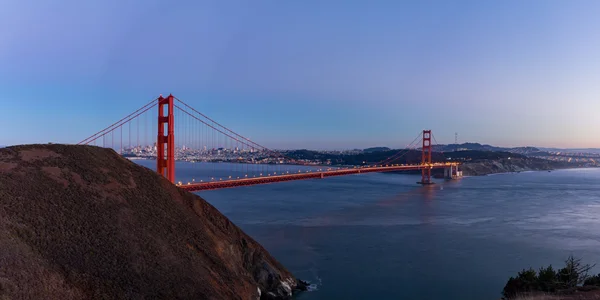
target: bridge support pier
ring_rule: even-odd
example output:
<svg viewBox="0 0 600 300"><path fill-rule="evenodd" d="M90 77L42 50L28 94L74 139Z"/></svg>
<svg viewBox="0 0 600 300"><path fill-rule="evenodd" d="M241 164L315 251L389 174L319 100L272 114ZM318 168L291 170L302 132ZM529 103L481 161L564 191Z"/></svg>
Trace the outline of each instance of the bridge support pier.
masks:
<svg viewBox="0 0 600 300"><path fill-rule="evenodd" d="M458 166L459 165L450 165L450 166L444 169L444 178L447 179L457 179L461 177L462 177L462 171L459 171Z"/></svg>

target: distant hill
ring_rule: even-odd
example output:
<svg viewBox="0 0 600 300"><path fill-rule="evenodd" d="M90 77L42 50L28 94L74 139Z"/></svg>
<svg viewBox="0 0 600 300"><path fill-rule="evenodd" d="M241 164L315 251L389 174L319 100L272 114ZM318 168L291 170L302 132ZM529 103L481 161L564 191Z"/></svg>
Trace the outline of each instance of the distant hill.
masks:
<svg viewBox="0 0 600 300"><path fill-rule="evenodd" d="M530 153L540 152L540 149L533 147L516 147L512 148L498 147L490 145L477 143L464 143L462 144L434 145L432 150L439 152L465 151L467 150L482 151L507 152L527 155Z"/></svg>
<svg viewBox="0 0 600 300"><path fill-rule="evenodd" d="M387 151L391 150L390 148L386 147L370 147L372 148L367 148L363 150L363 152L368 153L376 152Z"/></svg>
<svg viewBox="0 0 600 300"><path fill-rule="evenodd" d="M525 156L517 153L513 153L504 151L491 151L469 150L462 150L464 151L445 152L444 157L452 159L480 160L492 160L508 158L517 158L521 159L526 158Z"/></svg>
<svg viewBox="0 0 600 300"><path fill-rule="evenodd" d="M556 148L534 147L529 146L523 147L499 147L485 144L475 143L463 143L463 144L433 145L433 150L439 152L463 151L467 150L503 152L507 152L527 155L530 156L542 156L549 155L549 152L581 153L596 153L600 154L600 148Z"/></svg>
<svg viewBox="0 0 600 300"><path fill-rule="evenodd" d="M557 152L576 153L599 153L600 155L600 149L598 148L538 148L542 151L551 152Z"/></svg>
<svg viewBox="0 0 600 300"><path fill-rule="evenodd" d="M305 285L297 280L259 244L199 196L182 190L154 172L119 156L115 151L91 146L71 146L54 144L9 147L0 149L0 299L292 299L292 289Z"/></svg>

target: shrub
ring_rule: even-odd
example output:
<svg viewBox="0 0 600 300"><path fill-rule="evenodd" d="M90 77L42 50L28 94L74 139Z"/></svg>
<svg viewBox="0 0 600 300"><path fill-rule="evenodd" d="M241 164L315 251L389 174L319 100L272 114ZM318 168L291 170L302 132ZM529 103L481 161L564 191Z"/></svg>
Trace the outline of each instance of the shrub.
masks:
<svg viewBox="0 0 600 300"><path fill-rule="evenodd" d="M600 286L600 274L590 277L587 272L596 265L582 264L581 259L576 259L571 255L565 261L565 267L555 271L551 265L545 268L540 268L539 273L531 268L527 270L524 269L518 273L516 277L511 277L506 284L502 292L503 298L508 299L514 298L518 295L528 294L534 292L555 292L559 290L572 289L583 284L589 286Z"/></svg>
<svg viewBox="0 0 600 300"><path fill-rule="evenodd" d="M584 282L583 286L600 286L600 274L596 274L598 275L588 277Z"/></svg>
<svg viewBox="0 0 600 300"><path fill-rule="evenodd" d="M539 290L538 285L538 277L536 271L531 268L527 270L524 269L518 273L516 278L511 277L508 281L504 288L502 293L504 298L508 299L514 297L519 294L535 291Z"/></svg>

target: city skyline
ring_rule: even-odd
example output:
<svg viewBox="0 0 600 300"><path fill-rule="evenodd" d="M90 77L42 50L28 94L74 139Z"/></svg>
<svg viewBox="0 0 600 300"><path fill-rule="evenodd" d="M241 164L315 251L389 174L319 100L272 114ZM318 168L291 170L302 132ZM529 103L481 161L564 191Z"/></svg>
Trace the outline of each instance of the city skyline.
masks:
<svg viewBox="0 0 600 300"><path fill-rule="evenodd" d="M0 137L0 145L55 142L76 143L159 95L172 93L207 115L272 149L348 149L384 146L400 149L424 128L432 129L440 143L453 144L455 131L459 133L459 142L475 142L505 147L600 148L600 120L595 117L600 108L598 81L600 77L600 36L594 29L599 27L600 2L580 1L561 6L561 1L508 1L481 3L474 1L412 3L382 2L375 5L331 1L327 3L257 2L164 2L129 1L36 3L8 0L0 14L0 26L11 29L0 34L0 84L5 114L0 123L7 130Z"/></svg>

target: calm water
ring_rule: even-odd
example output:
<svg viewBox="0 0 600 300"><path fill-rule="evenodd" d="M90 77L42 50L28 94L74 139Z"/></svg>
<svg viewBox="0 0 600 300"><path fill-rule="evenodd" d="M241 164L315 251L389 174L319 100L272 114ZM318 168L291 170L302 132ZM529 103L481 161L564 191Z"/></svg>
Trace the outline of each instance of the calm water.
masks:
<svg viewBox="0 0 600 300"><path fill-rule="evenodd" d="M264 246L296 276L316 284L316 290L300 295L300 299L499 299L501 290L509 277L524 267L552 264L562 266L563 259L570 254L582 257L587 262L600 264L600 169L582 169L472 177L448 182L440 181L434 186L422 187L415 184L419 176L396 174L368 174L203 192L198 193ZM199 165L180 163L177 171L183 182L202 171ZM223 172L230 167L225 164L215 164L214 168ZM155 162L140 162L152 166Z"/></svg>

